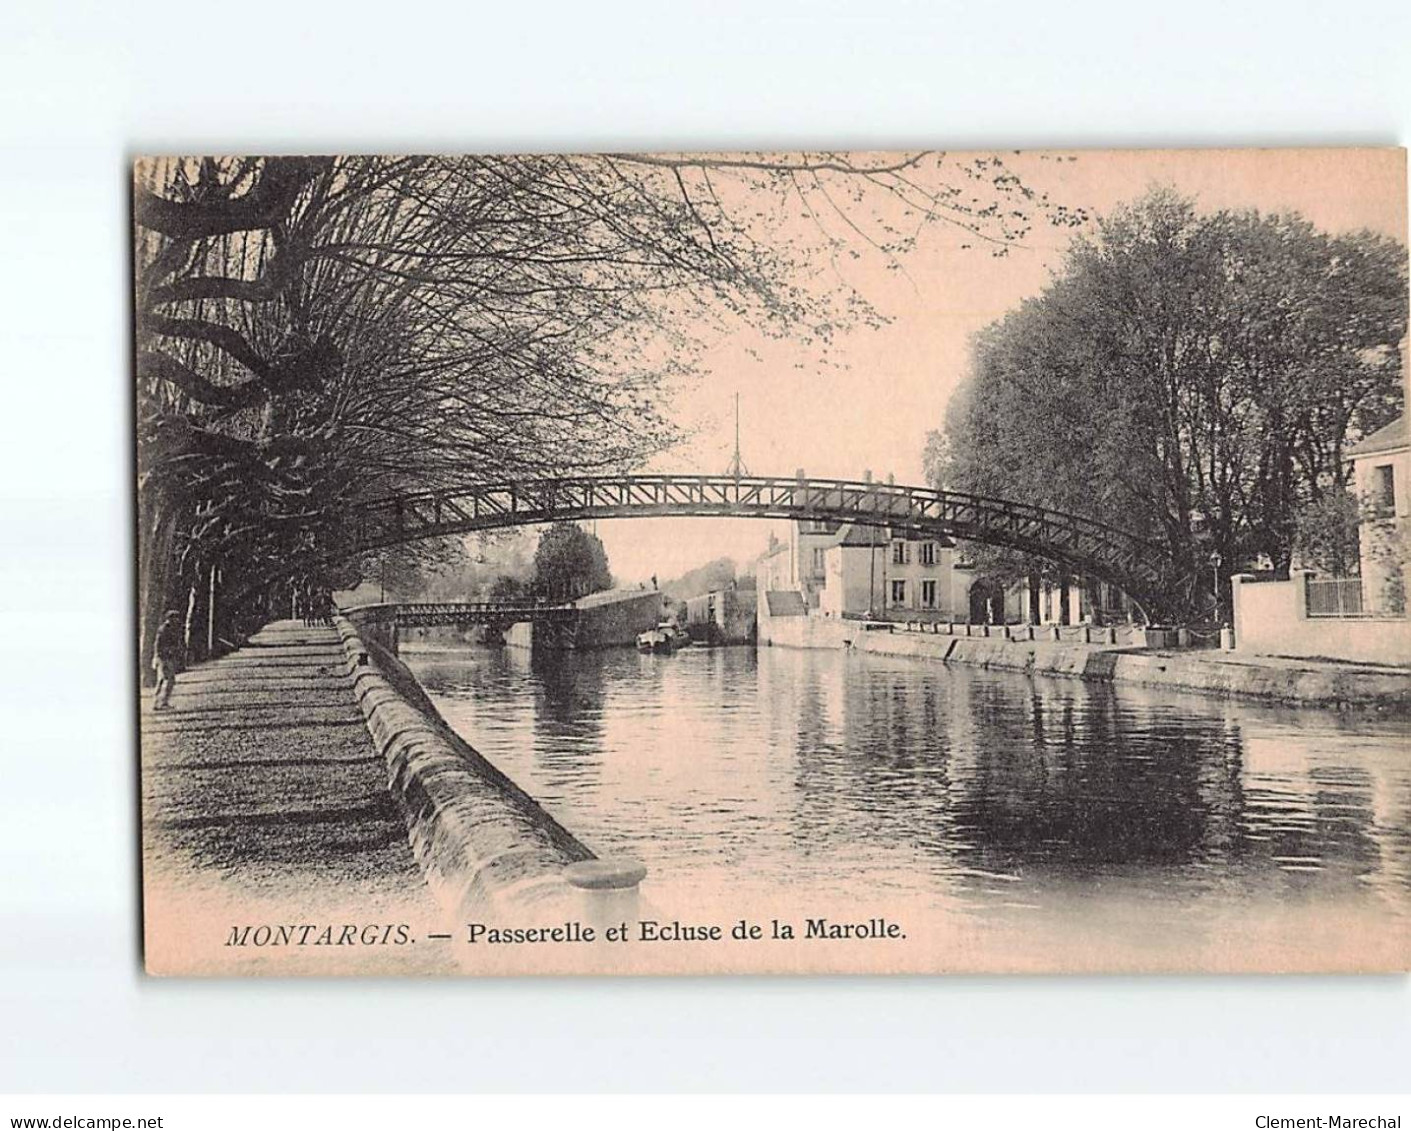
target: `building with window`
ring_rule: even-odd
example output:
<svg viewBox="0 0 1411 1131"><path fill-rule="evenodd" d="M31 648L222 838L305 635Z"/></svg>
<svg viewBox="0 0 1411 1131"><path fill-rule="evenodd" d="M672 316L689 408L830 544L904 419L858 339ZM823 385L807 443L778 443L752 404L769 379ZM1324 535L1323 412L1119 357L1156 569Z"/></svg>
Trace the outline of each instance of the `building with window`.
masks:
<svg viewBox="0 0 1411 1131"><path fill-rule="evenodd" d="M732 583L729 587L711 591L685 600L685 626L693 641L709 644L729 644L753 642L756 635L757 609L757 592L754 584L741 588Z"/></svg>
<svg viewBox="0 0 1411 1131"><path fill-rule="evenodd" d="M895 620L936 620L977 623L1104 623L1128 619L1128 603L1116 588L1090 579L1074 578L1065 587L1044 582L1032 595L1026 585L1008 586L983 578L949 539L899 530L837 523L795 522L787 539L776 542L756 566L762 614L775 615L815 615L827 617L888 617Z"/></svg>
<svg viewBox="0 0 1411 1131"><path fill-rule="evenodd" d="M1347 450L1353 466L1354 489L1361 504L1362 520L1359 529L1359 550L1363 605L1367 611L1398 615L1407 612L1407 550L1411 523L1408 519L1408 496L1411 492L1411 439L1405 414Z"/></svg>
<svg viewBox="0 0 1411 1131"><path fill-rule="evenodd" d="M960 562L952 542L908 532L861 526L844 527L834 545L824 549L824 584L819 594L819 611L828 616L887 615L905 617L965 620L968 614L968 595L974 572Z"/></svg>

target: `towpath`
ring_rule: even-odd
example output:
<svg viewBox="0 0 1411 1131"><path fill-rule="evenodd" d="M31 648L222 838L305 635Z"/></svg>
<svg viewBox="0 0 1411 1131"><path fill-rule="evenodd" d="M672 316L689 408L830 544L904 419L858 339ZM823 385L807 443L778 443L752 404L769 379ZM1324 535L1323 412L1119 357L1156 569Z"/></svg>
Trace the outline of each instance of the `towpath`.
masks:
<svg viewBox="0 0 1411 1131"><path fill-rule="evenodd" d="M211 932L224 935L244 922L375 924L411 921L418 935L439 916L408 843L407 830L388 790L385 763L375 750L352 692L348 663L335 630L282 620L265 627L238 651L180 674L169 709L153 711L148 693L141 707L144 890L149 961L172 950L214 953ZM406 954L395 965L406 970ZM219 955L228 969L230 953Z"/></svg>

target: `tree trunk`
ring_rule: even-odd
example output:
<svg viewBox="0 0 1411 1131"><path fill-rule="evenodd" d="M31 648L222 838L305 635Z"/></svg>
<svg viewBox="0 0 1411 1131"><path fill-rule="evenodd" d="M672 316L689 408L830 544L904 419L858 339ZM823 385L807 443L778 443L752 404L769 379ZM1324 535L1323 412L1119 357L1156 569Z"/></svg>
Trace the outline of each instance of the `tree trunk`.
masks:
<svg viewBox="0 0 1411 1131"><path fill-rule="evenodd" d="M145 507L139 501L139 513L143 533L139 542L138 565L138 648L139 680L140 686L152 686L156 681L152 666L155 637L164 613L170 604L172 596L172 553L176 524L176 513L159 498L150 500Z"/></svg>

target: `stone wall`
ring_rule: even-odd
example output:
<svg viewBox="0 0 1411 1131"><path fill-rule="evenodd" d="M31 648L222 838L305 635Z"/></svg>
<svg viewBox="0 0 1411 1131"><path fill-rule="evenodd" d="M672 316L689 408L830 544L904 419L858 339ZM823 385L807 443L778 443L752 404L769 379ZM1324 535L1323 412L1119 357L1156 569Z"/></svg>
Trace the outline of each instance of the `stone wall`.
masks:
<svg viewBox="0 0 1411 1131"><path fill-rule="evenodd" d="M655 627L662 617L663 601L662 594L655 590L616 590L590 595L575 602L579 610L577 627L574 636L574 648L589 649L633 645L638 634Z"/></svg>
<svg viewBox="0 0 1411 1131"><path fill-rule="evenodd" d="M1411 665L1411 622L1405 618L1361 617L1308 617L1306 602L1306 571L1295 571L1289 581L1257 581L1243 574L1233 579L1233 616L1237 654L1338 659L1354 662Z"/></svg>
<svg viewBox="0 0 1411 1131"><path fill-rule="evenodd" d="M363 606L347 611L344 615L353 628L359 633L364 641L371 642L394 655L399 651L399 631L396 621L396 604L380 604Z"/></svg>
<svg viewBox="0 0 1411 1131"><path fill-rule="evenodd" d="M662 594L655 590L612 590L582 598L575 602L578 609L576 624L570 632L562 624L518 622L504 632L505 643L511 646L555 649L562 648L581 650L634 645L638 634L656 626L662 616Z"/></svg>
<svg viewBox="0 0 1411 1131"><path fill-rule="evenodd" d="M1399 711L1411 709L1411 677L1407 673L1331 665L1301 665L1270 660L1265 663L1210 651L1178 652L1100 643L1087 643L1042 639L1028 640L1026 627L1008 630L1019 639L1006 638L1001 627L968 626L971 635L867 629L861 621L815 617L761 618L761 642L790 647L851 650L1044 676L1062 676L1323 707L1372 707Z"/></svg>
<svg viewBox="0 0 1411 1131"><path fill-rule="evenodd" d="M503 637L505 646L529 649L534 645L534 625L530 622L515 622L504 631Z"/></svg>
<svg viewBox="0 0 1411 1131"><path fill-rule="evenodd" d="M412 849L438 902L455 921L505 906L572 910L582 905L583 894L563 876L568 866L594 859L594 854L539 806L537 802L458 736L442 719L406 667L374 639L362 637L348 618L339 615L335 620L353 676L353 690L376 747L386 762L391 793L405 820Z"/></svg>
<svg viewBox="0 0 1411 1131"><path fill-rule="evenodd" d="M1112 678L1117 681L1167 689L1278 702L1292 705L1337 708L1366 708L1403 713L1411 709L1411 676L1400 672L1324 664L1318 665L1240 660L1230 653L1128 653L1117 654Z"/></svg>
<svg viewBox="0 0 1411 1131"><path fill-rule="evenodd" d="M758 642L761 646L776 645L799 648L845 648L854 636L862 632L862 622L845 620L833 617L799 615L795 616L770 616L770 606L766 593L758 603Z"/></svg>

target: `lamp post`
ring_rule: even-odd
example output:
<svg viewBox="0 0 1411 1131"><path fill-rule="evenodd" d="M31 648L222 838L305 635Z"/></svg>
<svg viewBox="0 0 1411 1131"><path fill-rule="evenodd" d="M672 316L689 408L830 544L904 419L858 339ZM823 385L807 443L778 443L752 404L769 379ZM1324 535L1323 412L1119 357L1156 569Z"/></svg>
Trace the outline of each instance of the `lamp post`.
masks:
<svg viewBox="0 0 1411 1131"><path fill-rule="evenodd" d="M1222 556L1218 550L1212 551L1209 560L1213 575L1213 590L1215 610L1215 618L1217 625L1223 623L1222 612L1220 569L1222 562Z"/></svg>

